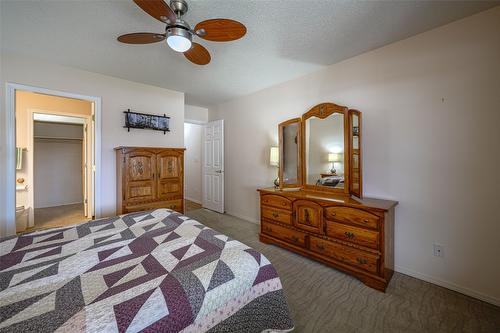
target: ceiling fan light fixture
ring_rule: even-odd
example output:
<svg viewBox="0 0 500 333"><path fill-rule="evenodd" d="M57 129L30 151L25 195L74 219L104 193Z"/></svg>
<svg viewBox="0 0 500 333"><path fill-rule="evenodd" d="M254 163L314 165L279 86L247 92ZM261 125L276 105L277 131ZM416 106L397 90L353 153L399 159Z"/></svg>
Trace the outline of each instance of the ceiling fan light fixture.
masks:
<svg viewBox="0 0 500 333"><path fill-rule="evenodd" d="M177 52L181 52L182 53L187 51L191 48L192 44L192 36L190 32L186 30L181 28L174 27L168 29L166 33L166 37L167 43L171 49Z"/></svg>

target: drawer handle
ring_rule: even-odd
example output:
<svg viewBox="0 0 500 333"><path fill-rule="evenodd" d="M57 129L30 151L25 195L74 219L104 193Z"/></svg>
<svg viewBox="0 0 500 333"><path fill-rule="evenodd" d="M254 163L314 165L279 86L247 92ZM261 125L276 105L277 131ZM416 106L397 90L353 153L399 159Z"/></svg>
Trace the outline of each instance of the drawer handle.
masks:
<svg viewBox="0 0 500 333"><path fill-rule="evenodd" d="M363 221L362 219L363 223L368 223L368 219L363 219Z"/></svg>
<svg viewBox="0 0 500 333"><path fill-rule="evenodd" d="M355 234L351 232L346 232L344 233L347 238L352 239L355 237Z"/></svg>
<svg viewBox="0 0 500 333"><path fill-rule="evenodd" d="M356 259L359 264L364 265L362 264L367 264L367 260L364 258L357 257Z"/></svg>
<svg viewBox="0 0 500 333"><path fill-rule="evenodd" d="M322 251L326 249L325 248L324 246L320 244L316 244L316 247L320 250Z"/></svg>
<svg viewBox="0 0 500 333"><path fill-rule="evenodd" d="M330 215L335 216L336 216L336 213L334 212Z"/></svg>
<svg viewBox="0 0 500 333"><path fill-rule="evenodd" d="M282 202L282 205L285 206L287 205L286 202Z"/></svg>
<svg viewBox="0 0 500 333"><path fill-rule="evenodd" d="M294 242L298 242L299 240L299 238L295 236L291 236L289 239Z"/></svg>
<svg viewBox="0 0 500 333"><path fill-rule="evenodd" d="M272 215L275 219L276 218L279 216L279 213L275 212L273 212Z"/></svg>

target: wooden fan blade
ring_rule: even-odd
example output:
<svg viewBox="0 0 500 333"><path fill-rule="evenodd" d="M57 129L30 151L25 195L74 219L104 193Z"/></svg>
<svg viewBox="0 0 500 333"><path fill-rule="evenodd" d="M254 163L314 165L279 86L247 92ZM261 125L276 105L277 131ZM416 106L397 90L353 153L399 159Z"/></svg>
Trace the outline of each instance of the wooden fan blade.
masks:
<svg viewBox="0 0 500 333"><path fill-rule="evenodd" d="M175 14L169 6L162 0L133 0L137 5L147 13L153 17L165 23L165 18L171 21L171 22L175 22L177 18Z"/></svg>
<svg viewBox="0 0 500 333"><path fill-rule="evenodd" d="M228 19L211 19L200 22L196 25L194 31L196 31L199 37L207 40L221 42L237 40L245 35L247 30L245 26L240 22ZM197 32L203 28L205 34Z"/></svg>
<svg viewBox="0 0 500 333"><path fill-rule="evenodd" d="M142 33L134 33L122 35L117 38L117 40L123 43L132 44L146 44L159 42L164 40L165 36L161 34L151 33L146 33L140 32Z"/></svg>
<svg viewBox="0 0 500 333"><path fill-rule="evenodd" d="M204 65L208 64L211 60L211 57L207 49L201 45L197 43L193 42L191 47L188 51L184 52L184 56L190 61L195 64L200 65Z"/></svg>

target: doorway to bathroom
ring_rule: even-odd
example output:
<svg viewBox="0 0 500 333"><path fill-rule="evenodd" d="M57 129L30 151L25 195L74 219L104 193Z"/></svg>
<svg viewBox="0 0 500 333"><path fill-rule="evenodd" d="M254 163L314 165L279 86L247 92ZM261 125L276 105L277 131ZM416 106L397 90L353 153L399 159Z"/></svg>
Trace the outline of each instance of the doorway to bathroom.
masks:
<svg viewBox="0 0 500 333"><path fill-rule="evenodd" d="M16 132L16 231L35 230L76 224L90 220L95 216L94 166L95 152L94 118L95 106L93 101L52 95L16 89L15 98Z"/></svg>

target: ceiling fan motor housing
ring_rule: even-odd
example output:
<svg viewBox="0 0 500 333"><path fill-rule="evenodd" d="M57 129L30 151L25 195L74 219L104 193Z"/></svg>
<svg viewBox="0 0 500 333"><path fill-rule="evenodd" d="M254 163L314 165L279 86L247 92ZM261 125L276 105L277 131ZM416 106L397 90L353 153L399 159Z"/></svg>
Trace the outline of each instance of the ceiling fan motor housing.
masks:
<svg viewBox="0 0 500 333"><path fill-rule="evenodd" d="M171 0L170 2L170 6L175 13L179 16L181 16L185 14L188 10L188 5L186 1L184 0Z"/></svg>

